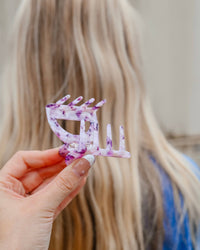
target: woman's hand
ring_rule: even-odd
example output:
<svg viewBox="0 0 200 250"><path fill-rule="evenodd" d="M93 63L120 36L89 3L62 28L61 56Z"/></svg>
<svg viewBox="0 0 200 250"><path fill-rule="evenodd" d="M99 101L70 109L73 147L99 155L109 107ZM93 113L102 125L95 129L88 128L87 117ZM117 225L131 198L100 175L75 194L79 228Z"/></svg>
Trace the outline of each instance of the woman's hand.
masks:
<svg viewBox="0 0 200 250"><path fill-rule="evenodd" d="M0 171L0 249L17 250L43 250L48 249L49 246L52 224L57 215L61 212L78 193L85 183L90 167L94 162L94 157L89 155L75 161L70 165L66 167L65 161L58 153L58 148L44 151L22 151L15 154Z"/></svg>

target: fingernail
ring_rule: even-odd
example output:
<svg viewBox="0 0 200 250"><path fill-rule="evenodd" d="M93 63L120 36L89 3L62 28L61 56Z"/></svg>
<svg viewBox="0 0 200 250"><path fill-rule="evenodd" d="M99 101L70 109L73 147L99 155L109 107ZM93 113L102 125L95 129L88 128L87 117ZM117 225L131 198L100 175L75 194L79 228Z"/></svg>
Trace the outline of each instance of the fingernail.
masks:
<svg viewBox="0 0 200 250"><path fill-rule="evenodd" d="M82 157L87 160L90 164L91 167L95 162L95 156L93 155L86 155Z"/></svg>
<svg viewBox="0 0 200 250"><path fill-rule="evenodd" d="M75 173L76 175L80 177L85 176L91 167L94 163L95 161L95 157L92 155L87 155L83 157L76 163L75 164L72 168L72 169Z"/></svg>

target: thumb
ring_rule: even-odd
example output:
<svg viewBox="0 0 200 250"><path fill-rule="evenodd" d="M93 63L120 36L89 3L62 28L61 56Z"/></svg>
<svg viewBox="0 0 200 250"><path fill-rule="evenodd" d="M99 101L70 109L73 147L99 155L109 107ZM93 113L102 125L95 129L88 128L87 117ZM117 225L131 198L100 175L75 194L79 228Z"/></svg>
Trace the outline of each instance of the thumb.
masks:
<svg viewBox="0 0 200 250"><path fill-rule="evenodd" d="M40 195L40 204L42 204L49 209L55 211L57 207L61 204L61 202L67 198L70 194L80 183L87 175L89 170L94 163L96 158L92 155L86 155L80 159L76 160L59 173L51 183L49 183ZM70 201L70 196L69 199Z"/></svg>

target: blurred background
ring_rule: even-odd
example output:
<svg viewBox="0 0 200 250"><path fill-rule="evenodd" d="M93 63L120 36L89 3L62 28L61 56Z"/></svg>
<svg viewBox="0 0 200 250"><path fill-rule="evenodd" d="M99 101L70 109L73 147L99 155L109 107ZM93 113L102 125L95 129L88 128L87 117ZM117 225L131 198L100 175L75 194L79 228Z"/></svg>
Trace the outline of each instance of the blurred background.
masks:
<svg viewBox="0 0 200 250"><path fill-rule="evenodd" d="M147 87L157 120L168 138L175 146L190 156L200 164L200 116L198 112L200 107L200 13L200 0L170 0L166 1L154 0L130 0L140 12L144 23L144 56L146 80ZM0 0L0 74L2 74L7 52L9 50L8 43L9 34L13 23L15 12L21 1L19 0Z"/></svg>

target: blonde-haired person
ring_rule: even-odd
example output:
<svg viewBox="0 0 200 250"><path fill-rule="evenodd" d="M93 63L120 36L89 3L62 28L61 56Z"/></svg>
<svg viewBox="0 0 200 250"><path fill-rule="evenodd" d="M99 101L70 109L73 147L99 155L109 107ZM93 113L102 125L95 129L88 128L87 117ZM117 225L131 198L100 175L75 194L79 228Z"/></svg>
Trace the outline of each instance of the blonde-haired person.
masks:
<svg viewBox="0 0 200 250"><path fill-rule="evenodd" d="M136 250L153 249L198 249L198 241L200 218L200 193L199 168L187 158L173 148L166 140L153 117L144 87L143 68L140 44L140 20L137 13L127 0L23 0L17 14L13 56L10 61L2 97L3 103L3 118L1 134L0 154L1 166L5 164L16 151L24 150L13 157L0 172L0 200L0 210L4 212L0 219L7 228L7 236L3 237L4 228L0 226L0 243L9 246L3 249L28 249L77 250L132 249ZM100 136L102 144L105 137L107 122L112 124L115 142L117 146L118 126L124 123L127 141L127 148L131 153L131 160L99 157L84 187L76 198L64 209L64 208L85 183L87 170L83 178L74 180L73 185L68 185L75 175L68 172L74 165L64 168L55 148L49 151L26 151L30 150L42 150L59 146L60 142L50 130L45 113L45 105L54 102L68 93L74 98L82 94L86 100L94 96L96 100L107 99L107 107L99 111ZM74 123L67 122L62 124L64 128L73 133L78 133L80 127ZM34 178L35 171L40 178L39 185ZM59 210L60 214L54 222L51 235L51 226ZM55 194L61 192L62 196L52 195L53 185ZM88 161L82 160L85 166L89 169ZM41 176L39 171L46 171L46 175ZM55 188L55 183L62 183ZM8 203L9 209L5 210Z"/></svg>

